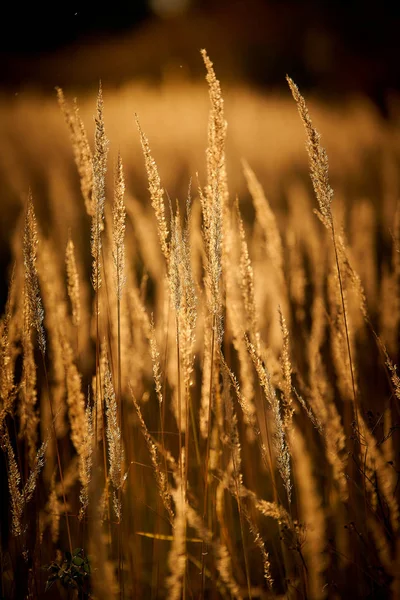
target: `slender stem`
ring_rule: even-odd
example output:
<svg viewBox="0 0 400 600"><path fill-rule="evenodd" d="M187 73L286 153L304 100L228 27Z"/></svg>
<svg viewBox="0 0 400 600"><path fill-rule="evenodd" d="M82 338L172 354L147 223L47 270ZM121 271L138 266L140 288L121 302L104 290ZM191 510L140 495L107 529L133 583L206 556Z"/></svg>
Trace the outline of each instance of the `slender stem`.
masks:
<svg viewBox="0 0 400 600"><path fill-rule="evenodd" d="M167 323L166 340L165 345L163 365L164 380L163 381L163 391L162 393L163 403L158 402L159 410L160 431L161 439L162 456L163 456L165 476L168 478L168 471L167 460L165 450L165 440L164 436L165 426L165 413L166 391L167 378L166 373L168 350L169 328L170 300L168 300ZM158 554L159 556L159 541L155 537L153 552L153 562L156 566L156 577L155 598L158 598L160 581L160 572ZM161 525L161 498L158 497L157 523L156 528L157 533L159 533ZM154 597L153 592L153 585L152 588L152 598Z"/></svg>
<svg viewBox="0 0 400 600"><path fill-rule="evenodd" d="M95 398L95 443L97 446L98 433L97 428L98 430L98 414L99 392L99 366L100 362L99 341L99 310L98 291L97 289L95 302L96 308L96 370L95 385L96 389Z"/></svg>
<svg viewBox="0 0 400 600"><path fill-rule="evenodd" d="M164 435L165 425L165 409L166 397L167 375L166 375L168 352L169 332L170 310L170 298L168 301L167 322L167 326L165 348L164 355L163 370L164 374L163 387L163 402L162 407L159 403L160 418L161 436L161 441L163 453L165 473L166 477L168 477L168 471L166 455L165 450L165 439Z"/></svg>
<svg viewBox="0 0 400 600"><path fill-rule="evenodd" d="M183 474L182 451L182 409L181 386L181 379L180 356L180 349L179 332L179 328L178 315L176 315L176 328L177 350L177 366L178 388L178 418L179 440L179 455L180 473L181 481L183 481ZM183 487L182 492L183 494Z"/></svg>
<svg viewBox="0 0 400 600"><path fill-rule="evenodd" d="M195 418L192 399L190 393L190 389L189 387L188 391L190 418L193 435L193 439L195 447L195 450L197 462L198 467L200 468L201 462L200 452L196 427Z"/></svg>
<svg viewBox="0 0 400 600"><path fill-rule="evenodd" d="M117 357L118 365L117 370L118 374L118 378L117 382L118 390L117 395L118 393L119 419L119 425L122 436L122 429L123 419L122 415L123 411L121 391L122 385L122 376L121 353L121 298L118 292L117 303L117 327L118 359ZM119 278L118 267L117 265L118 281L118 290L119 288Z"/></svg>
<svg viewBox="0 0 400 600"><path fill-rule="evenodd" d="M122 415L123 411L121 390L122 386L121 344L121 305L120 282L120 276L119 253L117 250L117 341L118 349L117 364L118 362L117 371L118 375L117 384L117 404L119 407L119 426L122 443L123 441L123 432L122 428L123 424L123 419ZM118 570L120 594L121 600L124 596L124 592L123 571L122 567L123 563L123 559L121 549L121 513L118 522L117 536L118 552ZM122 511L121 490L121 486L118 489L118 499L120 512ZM120 459L122 470L122 455ZM121 452L123 447L121 442Z"/></svg>
<svg viewBox="0 0 400 600"><path fill-rule="evenodd" d="M185 386L185 405L186 415L185 438L185 496L187 501L188 477L189 453L190 424L190 390L189 386Z"/></svg>
<svg viewBox="0 0 400 600"><path fill-rule="evenodd" d="M177 362L178 392L178 418L179 440L179 455L180 475L181 483L182 501L184 504L185 500L186 484L184 484L184 469L182 457L182 412L181 379L181 369L180 346L179 323L178 313L176 313L176 330L177 352ZM186 577L184 577L183 588L183 600L186 600ZM187 454L185 457L185 474L187 469ZM186 533L185 535L185 552L186 550ZM187 430L186 432L186 440L187 438Z"/></svg>
<svg viewBox="0 0 400 600"><path fill-rule="evenodd" d="M185 505L185 511L186 509L186 505L188 502L187 492L188 488L188 476L189 454L189 447L190 425L190 389L187 384L185 387L185 403L186 417L185 440L185 476L184 483ZM189 573L187 555L187 546L186 549L186 575L184 579L184 600L185 600L186 596L186 585L190 590ZM185 518L185 539L186 541L187 533L186 535L187 527L187 521ZM185 546L187 542L185 541Z"/></svg>
<svg viewBox="0 0 400 600"><path fill-rule="evenodd" d="M206 448L206 455L204 477L204 491L203 514L203 523L204 525L207 513L208 495L208 473L209 465L210 447L211 427L212 405L213 374L214 360L215 330L216 324L216 317L214 313L212 324L211 354L210 379L208 421L207 443ZM204 598L205 584L205 558L207 554L206 544L203 538L202 545L202 557L201 559L202 563L201 576L201 598Z"/></svg>
<svg viewBox="0 0 400 600"><path fill-rule="evenodd" d="M354 372L352 356L350 344L349 330L348 326L347 315L345 304L342 278L337 247L335 230L333 221L333 217L332 220L331 225L336 265L338 274L340 292L343 311L343 315L346 337L346 341L349 358L350 371L351 375L352 387L354 402L354 409L356 421L357 433L359 430L358 404L355 386Z"/></svg>

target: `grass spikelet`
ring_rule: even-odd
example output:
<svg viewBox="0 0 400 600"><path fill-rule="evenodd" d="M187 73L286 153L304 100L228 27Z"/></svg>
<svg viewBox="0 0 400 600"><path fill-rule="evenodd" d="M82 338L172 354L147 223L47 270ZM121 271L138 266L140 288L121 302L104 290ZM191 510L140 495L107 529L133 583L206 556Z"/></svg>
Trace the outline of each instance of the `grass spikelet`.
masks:
<svg viewBox="0 0 400 600"><path fill-rule="evenodd" d="M8 462L8 478L11 504L12 522L12 531L14 536L21 536L26 530L27 527L22 524L23 511L32 498L36 488L37 480L45 462L44 456L47 448L48 441L43 442L40 447L36 452L34 461L27 480L22 490L20 490L21 480L20 472L16 461L14 451L7 430L2 436L3 440L2 443L6 450Z"/></svg>
<svg viewBox="0 0 400 600"><path fill-rule="evenodd" d="M88 398L85 413L85 419L87 432L87 436L81 449L79 457L79 467L80 479L82 486L79 498L81 505L79 516L82 519L87 509L89 502L89 489L91 478L93 462L94 435L93 412L93 408L90 402L90 398Z"/></svg>
<svg viewBox="0 0 400 600"><path fill-rule="evenodd" d="M396 398L400 403L400 378L397 372L397 365L394 364L391 360L387 352L385 352L385 354L386 364L389 370L391 377Z"/></svg>
<svg viewBox="0 0 400 600"><path fill-rule="evenodd" d="M23 299L23 317L24 319L22 344L23 348L23 374L22 385L20 389L20 402L18 410L20 418L20 435L25 435L28 443L29 451L29 461L31 465L35 455L35 450L37 442L37 433L38 417L36 408L37 398L37 380L36 365L34 355L34 348L30 325L30 303L26 286L24 286Z"/></svg>
<svg viewBox="0 0 400 600"><path fill-rule="evenodd" d="M177 316L183 356L183 365L185 369L184 381L188 384L193 361L192 351L194 343L194 334L197 317L197 301L195 285L191 263L189 230L190 226L191 202L189 190L186 206L186 221L184 229L182 229L178 205L175 217L171 219L171 240L170 249L169 282L171 293Z"/></svg>
<svg viewBox="0 0 400 600"><path fill-rule="evenodd" d="M25 505L28 504L33 497L36 487L38 478L43 467L45 462L45 455L48 444L48 439L46 439L37 450L33 467L32 467L28 478L24 486L22 494L24 501Z"/></svg>
<svg viewBox="0 0 400 600"><path fill-rule="evenodd" d="M291 427L294 410L292 399L292 387L291 378L292 370L290 358L289 338L289 334L284 316L280 307L279 308L279 314L280 324L283 340L283 344L280 362L283 380L282 385L283 396L282 397L282 420L285 431L289 431Z"/></svg>
<svg viewBox="0 0 400 600"><path fill-rule="evenodd" d="M260 498L252 491L247 488L242 484L240 490L242 497L250 499L255 509L264 516L274 519L279 525L283 525L294 532L293 522L289 513L282 505L275 502L267 501ZM231 483L229 490L233 495L234 491L234 487Z"/></svg>
<svg viewBox="0 0 400 600"><path fill-rule="evenodd" d="M96 375L92 379L92 391L94 398L94 412L95 444L97 444L103 439L105 420L104 416L103 393L107 360L107 348L104 339L100 348L100 354L96 371Z"/></svg>
<svg viewBox="0 0 400 600"><path fill-rule="evenodd" d="M191 220L191 195L189 186L189 190L186 203L186 220L184 229L182 233L182 273L184 296L182 322L180 329L183 340L182 349L183 353L184 381L185 388L187 391L191 384L191 375L193 370L194 358L193 350L195 342L195 331L197 320L197 298L195 281L192 269L191 256L190 230Z"/></svg>
<svg viewBox="0 0 400 600"><path fill-rule="evenodd" d="M274 519L277 523L281 525L285 525L288 527L292 527L290 516L286 510L281 506L274 502L271 502L256 498L254 501L254 506L263 516L268 517Z"/></svg>
<svg viewBox="0 0 400 600"><path fill-rule="evenodd" d="M171 231L170 252L168 270L168 279L171 297L174 308L178 319L180 312L182 303L183 289L184 282L182 276L182 256L183 252L182 245L182 232L180 220L179 206L177 206L175 216L171 215L171 223L170 227ZM172 205L171 207L171 214L172 212Z"/></svg>
<svg viewBox="0 0 400 600"><path fill-rule="evenodd" d="M209 119L208 130L207 167L207 193L209 205L211 204L215 195L219 196L221 204L224 205L228 202L228 192L225 162L225 145L227 125L224 114L224 103L220 83L215 74L212 61L208 57L206 50L202 49L201 52L207 72L206 79L209 86L209 94L211 107Z"/></svg>
<svg viewBox="0 0 400 600"><path fill-rule="evenodd" d="M72 322L75 327L79 328L81 320L80 291L79 278L75 255L75 247L70 235L66 247L65 258L67 277L67 288L72 310Z"/></svg>
<svg viewBox="0 0 400 600"><path fill-rule="evenodd" d="M11 412L13 404L17 391L14 381L14 373L15 353L13 349L14 342L11 327L11 322L15 300L16 287L15 280L15 268L14 266L9 286L9 291L4 316L0 322L0 397L1 401L0 406L0 433L2 430L3 423L7 414Z"/></svg>
<svg viewBox="0 0 400 600"><path fill-rule="evenodd" d="M24 229L23 252L26 296L27 300L27 312L26 317L28 322L27 326L36 329L39 347L43 357L46 349L46 343L43 323L44 319L44 312L40 292L38 274L36 265L38 240L37 233L37 225L31 192L29 192L27 206Z"/></svg>
<svg viewBox="0 0 400 600"><path fill-rule="evenodd" d="M105 186L105 178L107 167L108 141L106 137L103 116L103 104L102 89L100 85L97 101L97 115L95 121L95 150L93 158L93 199L95 206L95 210L92 216L91 243L91 252L93 260L92 265L92 281L93 287L96 292L101 288L102 278L101 270L102 266L101 253L102 246L101 233L104 227Z"/></svg>
<svg viewBox="0 0 400 600"><path fill-rule="evenodd" d="M307 151L309 155L311 178L321 214L327 227L333 228L333 220L331 208L333 197L333 191L329 183L329 170L328 159L326 151L322 146L320 141L321 137L317 130L313 127L310 115L304 99L297 86L288 75L286 78L297 106L307 134Z"/></svg>
<svg viewBox="0 0 400 600"><path fill-rule="evenodd" d="M158 347L154 323L153 319L151 319L150 326L150 346L153 369L153 377L154 379L156 392L160 407L163 403L162 386L162 381L160 359L160 355Z"/></svg>
<svg viewBox="0 0 400 600"><path fill-rule="evenodd" d="M116 290L118 300L121 300L123 288L125 284L124 268L125 266L125 243L124 245L125 230L126 212L124 200L125 184L124 179L122 159L119 153L117 163L115 174L114 191L113 218L113 254L115 274Z"/></svg>
<svg viewBox="0 0 400 600"><path fill-rule="evenodd" d="M271 570L271 566L268 552L266 551L265 544L260 534L259 530L255 521L251 516L249 511L244 507L243 512L248 523L249 528L254 540L254 542L258 548L261 554L263 566L264 579L268 589L272 589L274 581L272 577Z"/></svg>
<svg viewBox="0 0 400 600"><path fill-rule="evenodd" d="M203 237L206 254L206 286L209 311L215 321L213 331L217 328L218 340L222 335L220 278L222 273L223 232L223 215L228 199L228 192L226 180L225 159L226 122L224 117L223 100L219 81L216 77L212 64L205 50L201 50L207 73L206 79L209 85L209 94L211 107L209 117L207 160L207 183L206 194L200 193L203 218Z"/></svg>
<svg viewBox="0 0 400 600"><path fill-rule="evenodd" d="M161 181L158 172L157 166L152 156L148 140L142 130L137 115L136 117L136 121L139 132L143 152L145 160L145 164L147 173L151 201L155 214L157 222L159 239L162 252L168 264L169 254L169 246L168 241L169 233L165 213L165 209L163 197L165 192L161 186Z"/></svg>
<svg viewBox="0 0 400 600"><path fill-rule="evenodd" d="M14 451L7 431L2 434L2 442L6 450L8 462L8 481L11 505L12 523L12 531L14 536L20 536L23 532L23 526L21 521L23 512L23 496L20 490L21 476L15 457Z"/></svg>
<svg viewBox="0 0 400 600"><path fill-rule="evenodd" d="M248 246L242 217L240 213L239 203L237 199L236 205L236 209L239 232L240 246L240 287L242 294L247 324L246 329L250 338L258 349L259 347L259 335L257 314L254 290L254 274L249 254Z"/></svg>
<svg viewBox="0 0 400 600"><path fill-rule="evenodd" d="M324 430L322 423L314 413L312 409L307 405L305 401L295 388L294 392L299 403L303 408L311 422L320 435L323 436Z"/></svg>
<svg viewBox="0 0 400 600"><path fill-rule="evenodd" d="M84 125L80 117L78 107L75 100L72 112L65 99L62 89L56 87L59 105L64 116L64 118L69 129L75 161L80 179L81 190L84 200L87 213L89 216L94 217L96 210L95 200L93 196L93 188L94 184L93 179L92 154Z"/></svg>
<svg viewBox="0 0 400 600"><path fill-rule="evenodd" d="M205 284L207 296L208 309L218 329L218 338L220 339L222 335L221 295L220 284L222 273L222 255L223 233L222 217L223 213L219 191L215 188L212 202L201 195L203 218L203 238L205 246L206 256L206 271Z"/></svg>
<svg viewBox="0 0 400 600"><path fill-rule="evenodd" d="M122 441L121 432L118 421L117 404L109 365L107 360L106 367L104 385L104 399L106 408L107 426L108 455L109 461L109 476L115 491L119 492L118 498L114 492L113 499L114 511L118 520L121 521L121 516L120 493L122 489L124 481L123 467L124 461L124 450Z"/></svg>

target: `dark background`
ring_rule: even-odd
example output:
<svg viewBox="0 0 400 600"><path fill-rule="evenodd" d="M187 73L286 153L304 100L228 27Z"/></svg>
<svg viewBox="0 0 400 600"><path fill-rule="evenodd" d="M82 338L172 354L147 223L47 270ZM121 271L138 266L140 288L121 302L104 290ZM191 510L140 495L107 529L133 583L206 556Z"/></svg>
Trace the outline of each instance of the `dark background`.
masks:
<svg viewBox="0 0 400 600"><path fill-rule="evenodd" d="M7 92L21 93L29 85L49 92L57 85L79 88L96 86L100 77L108 85L117 85L136 77L158 80L179 67L186 78L203 77L203 69L198 50L204 46L218 67L218 74L226 81L242 81L271 91L285 85L285 74L289 73L303 89L312 89L323 95L335 98L361 93L372 99L385 114L389 111L400 88L399 65L399 8L387 2L352 1L348 2L268 0L133 0L129 2L112 1L104 5L78 2L57 3L47 6L34 3L23 5L17 2L9 2L2 7L0 19L0 86Z"/></svg>

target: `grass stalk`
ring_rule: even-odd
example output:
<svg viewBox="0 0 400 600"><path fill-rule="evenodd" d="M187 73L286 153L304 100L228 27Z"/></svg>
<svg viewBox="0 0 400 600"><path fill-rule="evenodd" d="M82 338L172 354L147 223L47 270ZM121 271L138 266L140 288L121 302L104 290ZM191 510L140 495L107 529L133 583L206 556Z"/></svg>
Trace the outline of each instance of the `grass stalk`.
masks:
<svg viewBox="0 0 400 600"><path fill-rule="evenodd" d="M358 402L355 385L353 362L350 341L348 324L346 306L345 308L344 292L341 272L338 253L334 223L332 218L331 224L336 266L338 274L339 284L343 314L344 323L346 338L346 342L349 359L350 372L351 376L354 405L354 410L356 422L357 432L360 432L359 426L358 407Z"/></svg>
<svg viewBox="0 0 400 600"><path fill-rule="evenodd" d="M208 507L209 467L210 448L211 428L212 406L212 395L214 371L214 353L215 339L216 317L214 313L212 323L211 353L210 376L209 403L208 412L208 425L206 451L204 473L204 486L203 509L203 525L205 525ZM201 571L201 598L204 598L205 586L205 561L207 553L207 544L203 539L201 551L201 562L202 566Z"/></svg>
<svg viewBox="0 0 400 600"><path fill-rule="evenodd" d="M122 387L122 375L121 352L121 298L119 293L117 293L117 405L119 408L119 427L122 440L124 439L123 430L123 410L121 389ZM118 563L118 574L120 594L121 600L124 596L123 559L121 544L121 514L118 520L117 531ZM116 268L117 276L117 290L120 290L120 272L119 257L117 252L117 264ZM121 486L118 489L118 500L120 508L122 512L122 499ZM121 452L123 447L121 443ZM120 458L122 464L122 455Z"/></svg>

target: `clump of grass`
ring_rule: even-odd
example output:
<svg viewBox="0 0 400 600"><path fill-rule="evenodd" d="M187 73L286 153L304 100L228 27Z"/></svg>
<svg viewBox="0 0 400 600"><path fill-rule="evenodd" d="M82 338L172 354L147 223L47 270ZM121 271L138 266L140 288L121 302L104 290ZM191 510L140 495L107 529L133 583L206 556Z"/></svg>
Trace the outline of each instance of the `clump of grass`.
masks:
<svg viewBox="0 0 400 600"><path fill-rule="evenodd" d="M399 415L398 336L388 333L390 319L378 300L386 289L396 313L395 290L398 286L398 232L380 231L385 241L378 249L373 226L364 237L378 253L359 272L369 277L366 288L354 264L352 239L345 236L343 213L330 186L328 158L303 96L290 77L288 82L305 128L312 183L319 207L314 225L310 219L306 176L288 191L287 211L277 210L273 186L268 198L261 184L264 175L243 162L243 177L251 197L233 201L229 191L230 173L226 157L228 133L222 89L208 54L202 50L210 101L205 175L197 173L198 189L173 202L163 185L151 136L147 137L136 117L150 194L138 198L129 157L116 152L113 182L108 175L109 154L115 150L107 138L102 87L98 94L92 148L76 102L70 109L61 90L56 93L70 134L79 183L86 240L77 225L66 221L62 236L40 235L31 192L28 197L23 228L15 233L13 270L5 312L0 322L0 424L3 476L9 521L0 516L2 597L42 598L46 585L42 567L48 564L47 587L56 598L56 581L77 598L261 598L398 597L400 587L399 456ZM383 222L379 206L369 206L365 222ZM398 229L398 209L386 198L385 212L391 212ZM355 236L358 255L363 236Z"/></svg>

